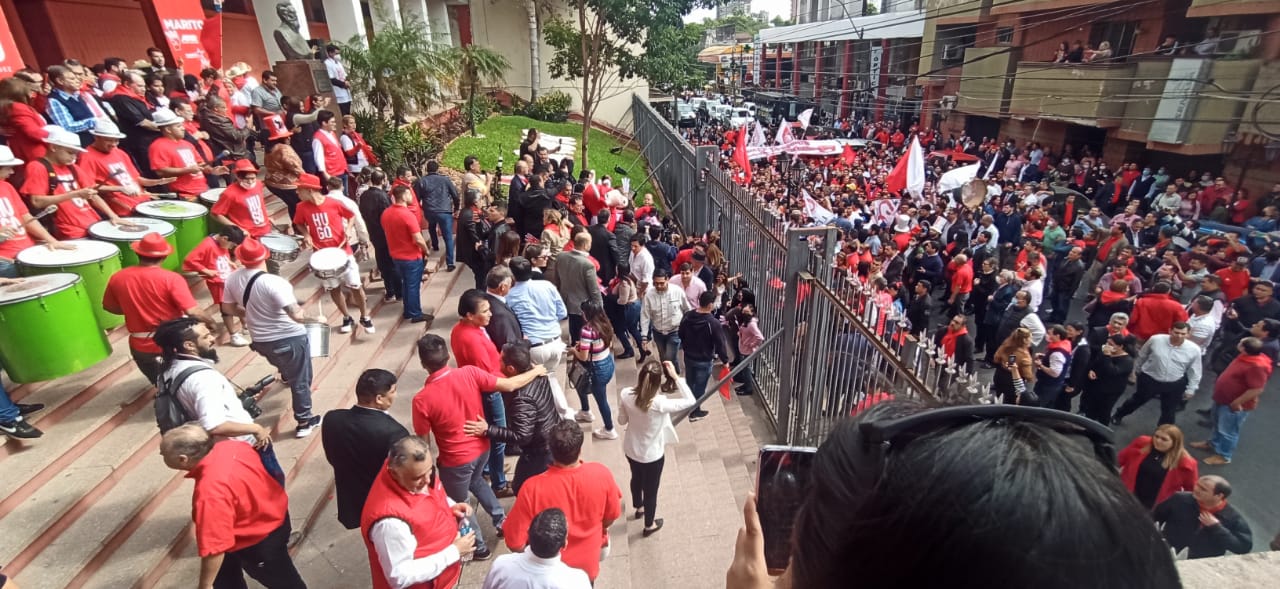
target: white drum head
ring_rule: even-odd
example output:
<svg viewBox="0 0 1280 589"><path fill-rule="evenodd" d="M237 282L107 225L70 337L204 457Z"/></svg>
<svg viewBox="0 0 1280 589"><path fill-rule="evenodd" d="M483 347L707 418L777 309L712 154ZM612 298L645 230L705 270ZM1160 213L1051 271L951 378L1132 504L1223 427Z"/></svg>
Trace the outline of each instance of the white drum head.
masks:
<svg viewBox="0 0 1280 589"><path fill-rule="evenodd" d="M16 303L55 293L73 286L82 279L78 275L69 273L57 273L26 278L17 283L0 286L0 305Z"/></svg>
<svg viewBox="0 0 1280 589"><path fill-rule="evenodd" d="M136 214L159 219L187 219L203 217L208 213L207 209L201 204L177 200L170 201L149 201L138 204L135 208Z"/></svg>
<svg viewBox="0 0 1280 589"><path fill-rule="evenodd" d="M259 241L270 251L287 253L295 251L299 249L299 245L295 239L287 235L276 232L272 232L259 238Z"/></svg>
<svg viewBox="0 0 1280 589"><path fill-rule="evenodd" d="M21 251L17 256L17 260L20 264L31 267L64 267L96 262L118 256L121 250L115 245L101 241L85 239L63 241L60 243L75 246L75 250L51 250L43 245L32 246Z"/></svg>
<svg viewBox="0 0 1280 589"><path fill-rule="evenodd" d="M175 232L175 226L164 220L142 217L121 217L123 225L118 227L107 221L98 222L91 226L89 230L90 235L97 239L114 242L131 242L140 240L149 232L159 232L162 236L167 237Z"/></svg>
<svg viewBox="0 0 1280 589"><path fill-rule="evenodd" d="M314 271L321 272L327 271L332 272L340 269L347 264L349 260L349 256L343 248L324 248L313 253L310 258L309 265Z"/></svg>
<svg viewBox="0 0 1280 589"><path fill-rule="evenodd" d="M217 203L219 200L221 195L225 188L214 188L201 193L198 197L200 201L211 205Z"/></svg>

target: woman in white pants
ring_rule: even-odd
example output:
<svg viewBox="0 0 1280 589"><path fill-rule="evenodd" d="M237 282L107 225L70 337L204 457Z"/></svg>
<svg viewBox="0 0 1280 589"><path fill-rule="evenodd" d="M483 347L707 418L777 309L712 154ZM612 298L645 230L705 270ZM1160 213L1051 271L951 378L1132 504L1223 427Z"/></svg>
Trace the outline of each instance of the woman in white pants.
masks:
<svg viewBox="0 0 1280 589"><path fill-rule="evenodd" d="M618 423L626 427L623 446L631 471L630 489L636 519L643 516L645 523L643 535L647 537L662 528L663 520L655 517L657 492L665 459L665 445L678 440L670 415L691 408L696 400L684 379L678 375L672 363L652 360L640 366L637 387L622 388L620 396ZM679 390L680 398L671 398L661 393Z"/></svg>

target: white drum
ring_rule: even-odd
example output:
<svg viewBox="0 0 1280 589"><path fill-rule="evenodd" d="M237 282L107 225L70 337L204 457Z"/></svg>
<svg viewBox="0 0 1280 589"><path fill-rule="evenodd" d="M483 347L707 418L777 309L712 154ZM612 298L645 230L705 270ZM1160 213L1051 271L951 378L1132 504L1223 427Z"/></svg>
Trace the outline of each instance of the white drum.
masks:
<svg viewBox="0 0 1280 589"><path fill-rule="evenodd" d="M88 239L64 240L62 243L74 246L75 250L53 250L43 246L35 246L27 248L18 253L16 258L20 265L41 268L60 268L98 262L119 257L120 251L118 247L106 242Z"/></svg>
<svg viewBox="0 0 1280 589"><path fill-rule="evenodd" d="M204 192L199 195L198 200L211 209L219 200L221 195L225 188L214 188Z"/></svg>
<svg viewBox="0 0 1280 589"><path fill-rule="evenodd" d="M122 225L118 226L114 225L109 221L101 221L90 226L89 232L92 237L101 240L115 242L131 242L141 240L147 233L156 232L166 237L174 234L175 228L173 224L163 220L144 217L121 217Z"/></svg>
<svg viewBox="0 0 1280 589"><path fill-rule="evenodd" d="M339 278L347 271L350 257L343 248L323 248L312 254L309 263L314 275L323 281Z"/></svg>
<svg viewBox="0 0 1280 589"><path fill-rule="evenodd" d="M208 209L201 204L179 200L175 201L153 201L140 202L135 208L135 213L147 217L168 220L181 220L199 218L208 214Z"/></svg>
<svg viewBox="0 0 1280 589"><path fill-rule="evenodd" d="M274 231L261 237L259 240L268 251L271 259L280 263L287 263L296 260L300 252L300 247L296 239L285 234Z"/></svg>

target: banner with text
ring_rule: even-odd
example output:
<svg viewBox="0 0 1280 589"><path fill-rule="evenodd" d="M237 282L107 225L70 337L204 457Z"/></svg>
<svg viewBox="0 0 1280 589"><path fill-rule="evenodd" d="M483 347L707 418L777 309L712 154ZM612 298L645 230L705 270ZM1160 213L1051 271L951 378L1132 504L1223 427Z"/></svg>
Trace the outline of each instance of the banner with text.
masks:
<svg viewBox="0 0 1280 589"><path fill-rule="evenodd" d="M203 30L206 19L199 0L152 0L143 3L144 7L149 6L153 9L174 61L173 65L181 69L184 73L198 76L201 70L210 66L211 60L205 49L203 41Z"/></svg>
<svg viewBox="0 0 1280 589"><path fill-rule="evenodd" d="M24 65L3 11L0 11L0 77L9 77L24 67Z"/></svg>

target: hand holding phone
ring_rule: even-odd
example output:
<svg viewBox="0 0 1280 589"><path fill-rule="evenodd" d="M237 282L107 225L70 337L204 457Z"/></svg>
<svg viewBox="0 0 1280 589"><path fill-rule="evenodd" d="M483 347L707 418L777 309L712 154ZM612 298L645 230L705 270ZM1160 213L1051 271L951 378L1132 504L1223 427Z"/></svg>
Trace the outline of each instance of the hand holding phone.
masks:
<svg viewBox="0 0 1280 589"><path fill-rule="evenodd" d="M769 445L761 448L757 486L757 509L764 541L764 550L766 565L770 574L779 574L788 566L790 555L790 543L796 515L804 499L810 480L813 461L817 449L812 447L781 446Z"/></svg>

